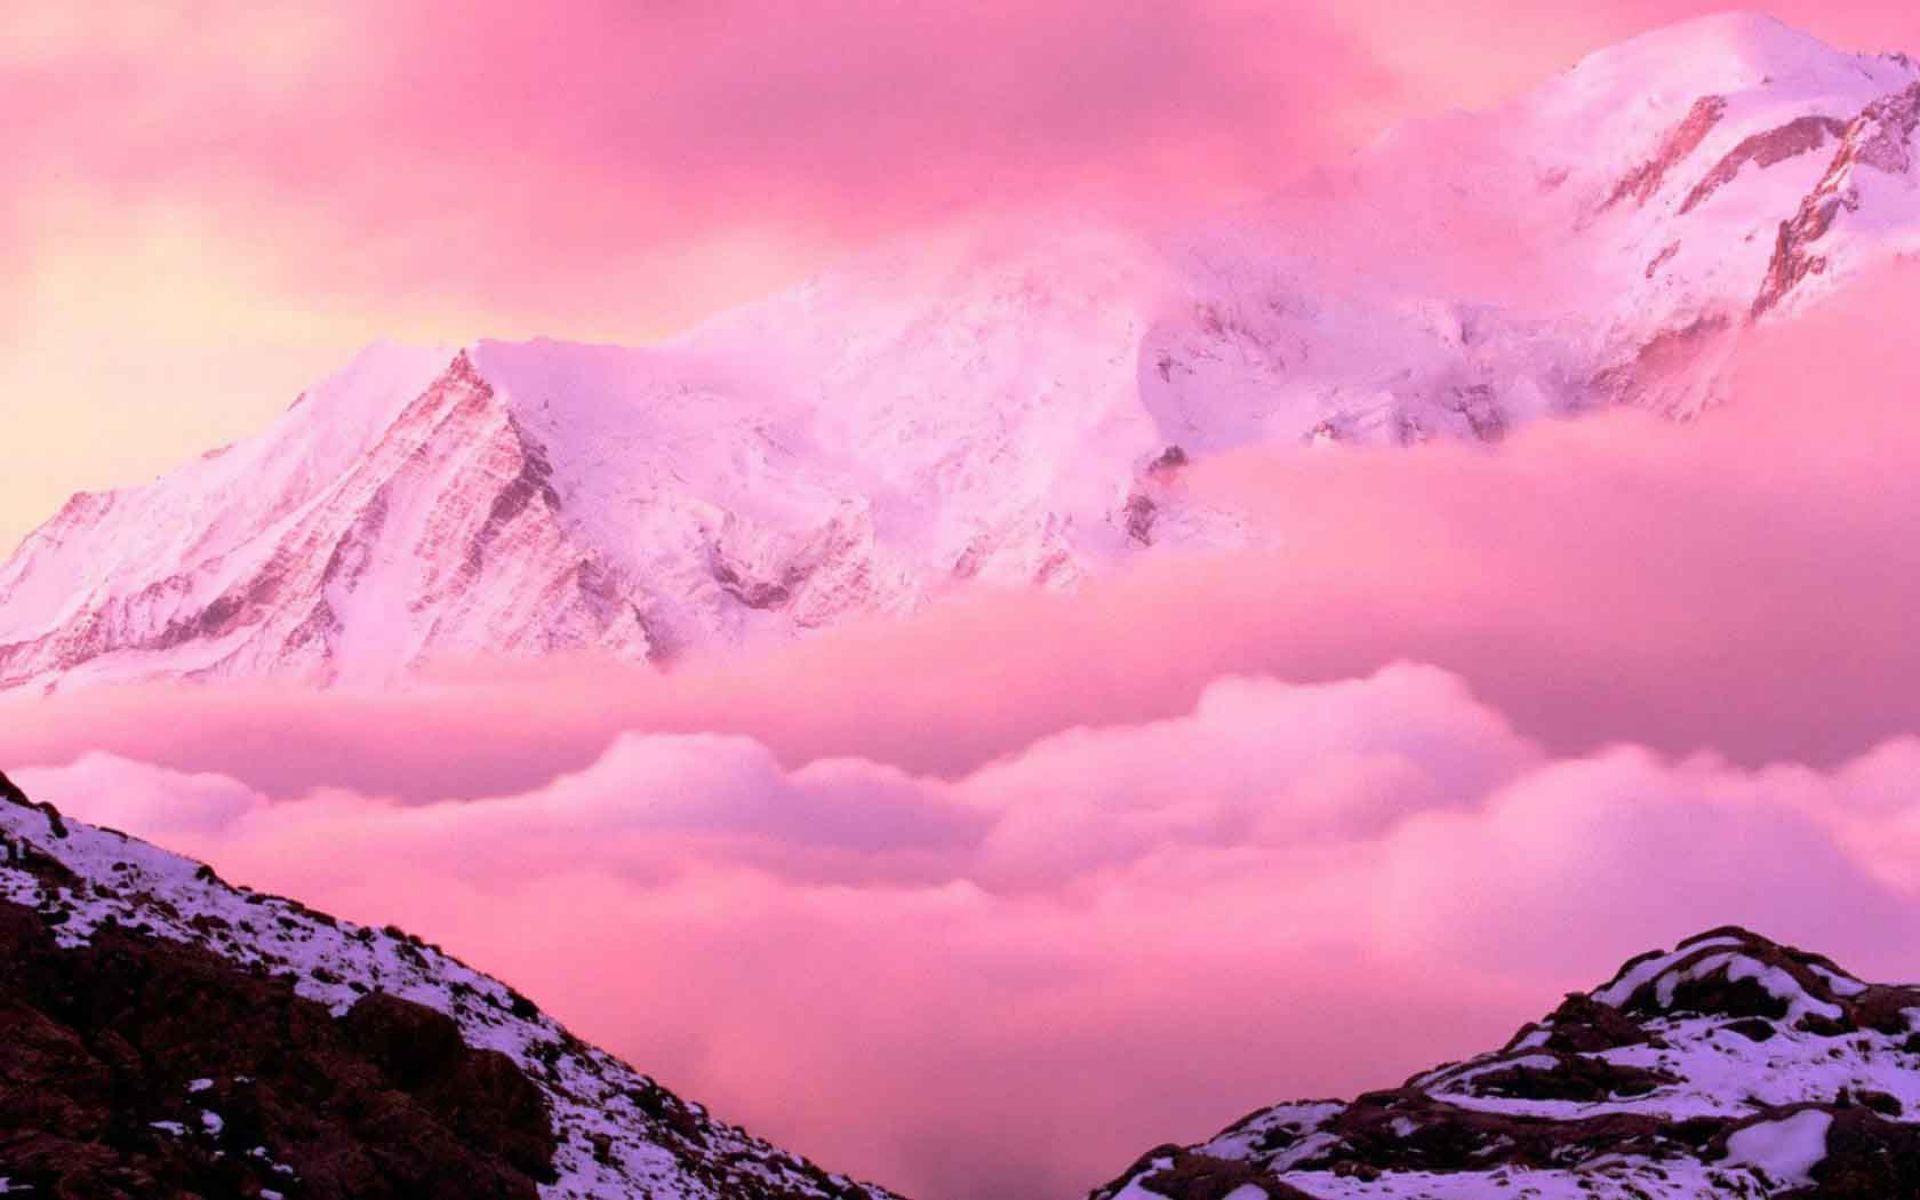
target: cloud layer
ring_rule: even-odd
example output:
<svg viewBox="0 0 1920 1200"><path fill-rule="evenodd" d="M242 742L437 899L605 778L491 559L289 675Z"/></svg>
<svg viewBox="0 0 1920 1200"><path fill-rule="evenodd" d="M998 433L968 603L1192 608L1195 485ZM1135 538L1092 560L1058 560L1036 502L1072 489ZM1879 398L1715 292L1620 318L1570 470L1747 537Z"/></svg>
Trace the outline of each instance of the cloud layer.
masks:
<svg viewBox="0 0 1920 1200"><path fill-rule="evenodd" d="M370 921L400 921L540 997L580 1031L770 1136L923 1197L1074 1195L1159 1141L1200 1136L1264 1101L1385 1084L1427 1062L1484 1047L1631 954L1728 920L1823 948L1866 972L1899 973L1920 948L1920 741L1898 740L1834 769L1738 769L1710 756L1674 761L1634 747L1555 759L1441 670L1399 665L1363 679L1314 686L1231 678L1210 685L1188 715L1062 732L951 781L858 758L782 768L767 747L741 736L625 734L590 766L524 793L413 805L337 789L274 799L226 777L184 774L103 755L19 773L25 787L73 812L210 860L225 874Z"/></svg>
<svg viewBox="0 0 1920 1200"><path fill-rule="evenodd" d="M1203 465L1191 483L1197 495L1241 506L1274 535L1269 547L1215 555L1156 554L1067 596L983 591L909 619L838 629L766 654L701 661L669 674L588 660L519 667L486 662L406 693L316 695L267 685L182 692L174 688L0 697L0 762L53 764L95 748L187 770L223 773L282 794L335 783L415 799L509 793L591 763L620 732L739 733L763 743L789 765L849 754L923 773L960 774L1074 724L1120 724L1186 712L1212 679L1259 673L1300 682L1361 677L1399 660L1430 662L1462 677L1529 737L1564 755L1629 740L1675 755L1707 747L1748 766L1787 758L1828 765L1920 726L1920 644L1910 634L1920 602L1920 561L1910 551L1912 513L1920 510L1920 422L1909 399L1920 386L1905 324L1920 283L1911 272L1859 283L1836 301L1749 338L1721 409L1686 427L1629 412L1527 426L1495 452L1455 445L1331 455L1260 451Z"/></svg>

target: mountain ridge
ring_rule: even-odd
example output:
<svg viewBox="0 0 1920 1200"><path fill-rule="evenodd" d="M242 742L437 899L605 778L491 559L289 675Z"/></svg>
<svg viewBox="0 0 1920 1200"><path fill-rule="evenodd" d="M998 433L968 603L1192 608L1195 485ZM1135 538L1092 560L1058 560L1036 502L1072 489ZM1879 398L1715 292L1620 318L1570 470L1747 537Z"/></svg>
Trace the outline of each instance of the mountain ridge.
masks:
<svg viewBox="0 0 1920 1200"><path fill-rule="evenodd" d="M896 244L655 347L480 341L458 348L373 347L311 390L268 431L141 487L77 497L0 566L0 687L56 688L125 680L274 676L324 685L395 683L434 658L589 651L665 664L690 653L789 639L845 621L906 614L971 585L1070 588L1146 552L1234 547L1275 534L1189 500L1185 466L1242 447L1498 440L1525 423L1628 404L1687 419L1720 402L1725 366L1754 322L1784 320L1873 265L1920 250L1920 182L1914 168L1920 68L1904 56L1843 54L1769 19L1739 14L1687 22L1596 53L1535 91L1489 110L1410 125L1318 184L1163 235L1051 219Z"/></svg>
<svg viewBox="0 0 1920 1200"><path fill-rule="evenodd" d="M891 1200L888 1192L831 1174L723 1122L567 1031L524 996L392 926L379 930L319 913L291 900L228 885L206 866L36 804L0 774L0 945L8 960L0 1001L11 1035L0 1048L0 1191L138 1198L190 1187L247 1197L551 1197L653 1196L665 1200Z"/></svg>

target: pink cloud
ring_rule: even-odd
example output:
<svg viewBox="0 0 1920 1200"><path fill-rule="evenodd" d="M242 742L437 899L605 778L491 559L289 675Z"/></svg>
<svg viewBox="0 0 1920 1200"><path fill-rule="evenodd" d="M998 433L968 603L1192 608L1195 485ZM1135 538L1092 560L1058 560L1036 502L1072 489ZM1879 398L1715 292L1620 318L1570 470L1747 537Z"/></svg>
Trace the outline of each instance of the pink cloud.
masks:
<svg viewBox="0 0 1920 1200"><path fill-rule="evenodd" d="M1325 117L1331 97L1360 100L1392 89L1356 37L1310 7L1162 1L1119 8L1082 0L952 7L841 0L792 7L726 3L652 7L579 0L556 9L509 4L280 6L236 21L206 20L198 4L47 20L0 76L9 109L35 113L22 145L22 186L103 194L128 210L186 204L224 214L259 253L283 260L307 293L408 294L425 303L485 295L519 313L544 312L555 334L633 287L702 289L697 279L637 279L632 270L685 243L773 235L805 245L819 233L842 246L965 210L1055 196L1212 198L1338 143Z"/></svg>
<svg viewBox="0 0 1920 1200"><path fill-rule="evenodd" d="M785 768L750 738L626 735L586 768L521 793L414 805L337 789L271 799L239 784L93 755L70 767L17 772L25 787L80 816L115 821L212 862L225 874L372 922L400 921L530 991L578 1028L723 1112L810 1153L926 1197L1065 1195L1096 1182L1157 1141L1202 1135L1263 1101L1385 1084L1429 1061L1481 1049L1633 953L1728 920L1810 943L1866 971L1900 974L1920 951L1911 830L1920 826L1920 751L1899 741L1839 767L1742 769L1703 756L1675 762L1639 748L1554 759L1449 675L1399 666L1365 679L1310 686L1247 678L1213 684L1189 714L1059 733L950 781L849 758Z"/></svg>
<svg viewBox="0 0 1920 1200"><path fill-rule="evenodd" d="M1275 537L1273 547L1213 555L1158 554L1067 596L982 591L911 618L840 629L763 655L702 660L670 673L604 663L476 664L403 692L313 694L269 685L0 697L0 759L17 764L67 761L90 748L245 780L281 794L333 783L418 799L510 793L590 763L622 732L740 733L792 764L848 754L919 772L961 773L1073 725L1126 723L1187 712L1214 678L1263 673L1299 682L1353 678L1403 659L1444 667L1556 753L1633 740L1672 754L1708 748L1747 765L1787 758L1829 764L1920 726L1920 645L1911 636L1911 613L1920 607L1920 565L1909 551L1911 513L1920 509L1920 427L1910 403L1920 370L1904 353L1914 278L1896 274L1747 340L1724 407L1685 427L1627 411L1527 427L1496 450L1436 445L1409 452L1250 452L1201 466L1194 493L1242 506Z"/></svg>

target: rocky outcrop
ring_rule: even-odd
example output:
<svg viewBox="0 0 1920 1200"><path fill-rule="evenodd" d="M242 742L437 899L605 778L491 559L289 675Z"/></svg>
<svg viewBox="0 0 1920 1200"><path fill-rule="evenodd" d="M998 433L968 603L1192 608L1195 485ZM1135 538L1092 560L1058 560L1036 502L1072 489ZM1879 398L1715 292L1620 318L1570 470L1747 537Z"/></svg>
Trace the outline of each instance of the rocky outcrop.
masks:
<svg viewBox="0 0 1920 1200"><path fill-rule="evenodd" d="M574 1037L521 995L399 930L356 926L283 899L228 886L205 867L35 805L0 775L0 1110L0 1193L110 1200L201 1196L293 1200L593 1200L641 1196L670 1200L890 1200L887 1193L830 1173L754 1138Z"/></svg>
<svg viewBox="0 0 1920 1200"><path fill-rule="evenodd" d="M370 993L338 1019L283 980L252 974L208 951L112 926L82 945L61 948L47 922L58 915L0 902L0 1082L0 1170L11 1192L135 1200L162 1195L297 1196L321 1200L534 1199L538 1181L554 1179L555 1138L544 1097L528 1077L501 1054L469 1048L444 1016L390 995ZM440 1038L398 1041L429 1028Z"/></svg>
<svg viewBox="0 0 1920 1200"><path fill-rule="evenodd" d="M1622 178L1603 202L1602 208L1609 208L1628 200L1644 204L1662 188L1669 174L1694 153L1724 116L1727 106L1725 96L1702 96L1694 102L1683 119L1666 133L1652 155Z"/></svg>
<svg viewBox="0 0 1920 1200"><path fill-rule="evenodd" d="M1680 214L1688 213L1733 180L1747 166L1762 170L1792 158L1818 150L1829 140L1844 135L1847 123L1829 116L1812 115L1797 118L1785 124L1745 138L1719 160L1686 196L1679 209Z"/></svg>
<svg viewBox="0 0 1920 1200"><path fill-rule="evenodd" d="M1877 99L1849 123L1842 134L1839 148L1819 184L1804 198L1795 214L1779 226L1772 260L1750 311L1757 318L1778 305L1807 278L1827 271L1830 260L1818 247L1844 213L1858 209L1862 200L1857 177L1862 168L1888 175L1907 175L1913 164L1912 136L1920 122L1920 82L1899 92Z"/></svg>
<svg viewBox="0 0 1920 1200"><path fill-rule="evenodd" d="M1312 1200L1466 1200L1495 1195L1630 1200L1887 1197L1920 1195L1920 988L1864 984L1825 958L1730 926L1635 959L1594 992L1571 995L1547 1018L1523 1028L1502 1050L1418 1075L1400 1087L1353 1099L1283 1105L1254 1113L1200 1146L1158 1148L1094 1196L1101 1200L1179 1197L1183 1200L1254 1200L1254 1194Z"/></svg>

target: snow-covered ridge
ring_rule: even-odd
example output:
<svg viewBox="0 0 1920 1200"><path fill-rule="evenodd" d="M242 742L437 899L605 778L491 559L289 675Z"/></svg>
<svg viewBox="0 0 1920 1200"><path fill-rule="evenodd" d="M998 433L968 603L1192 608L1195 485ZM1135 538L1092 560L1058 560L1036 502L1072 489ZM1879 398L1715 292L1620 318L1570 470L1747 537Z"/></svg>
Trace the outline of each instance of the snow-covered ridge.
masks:
<svg viewBox="0 0 1920 1200"><path fill-rule="evenodd" d="M1497 439L1522 422L1623 403L1690 417L1716 401L1722 365L1752 322L1785 320L1867 268L1920 248L1919 68L1904 56L1845 54L1762 16L1735 14L1686 22L1597 53L1538 90L1492 110L1410 124L1329 176L1254 207L1153 236L1048 218L895 245L654 348L483 342L460 348L375 347L310 392L265 433L138 488L75 498L0 567L0 687L75 685L96 680L279 676L319 683L384 683L435 657L589 650L656 662L702 648L792 637L850 618L906 613L967 585L1067 587L1138 555L1265 536L1187 498L1185 465L1237 447Z"/></svg>
<svg viewBox="0 0 1920 1200"><path fill-rule="evenodd" d="M1524 1028L1501 1050L1416 1076L1400 1088L1339 1102L1288 1104L1254 1113L1207 1143L1153 1150L1116 1183L1094 1194L1101 1200L1296 1198L1434 1200L1500 1195L1599 1199L1920 1196L1920 988L1863 983L1824 957L1781 945L1741 929L1726 927L1636 959L1594 992L1572 994L1550 1017Z"/></svg>
<svg viewBox="0 0 1920 1200"><path fill-rule="evenodd" d="M226 885L206 867L118 833L63 818L50 808L32 804L0 776L0 902L37 910L62 947L84 947L106 927L207 950L247 972L286 978L297 994L325 1005L337 1018L365 997L380 992L451 1016L467 1046L506 1054L544 1094L558 1144L552 1165L558 1178L540 1188L542 1196L561 1198L647 1197L722 1200L749 1195L776 1200L887 1200L888 1193L829 1173L715 1119L612 1057L580 1041L513 990L395 928L379 930L335 919L288 900ZM221 1116L209 1111L201 1132L218 1137ZM212 1087L211 1078L188 1090Z"/></svg>

